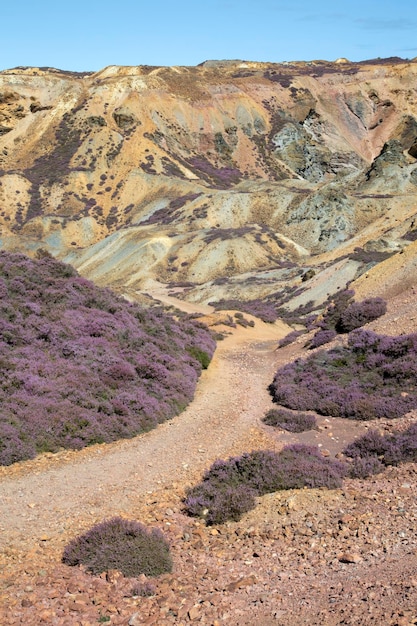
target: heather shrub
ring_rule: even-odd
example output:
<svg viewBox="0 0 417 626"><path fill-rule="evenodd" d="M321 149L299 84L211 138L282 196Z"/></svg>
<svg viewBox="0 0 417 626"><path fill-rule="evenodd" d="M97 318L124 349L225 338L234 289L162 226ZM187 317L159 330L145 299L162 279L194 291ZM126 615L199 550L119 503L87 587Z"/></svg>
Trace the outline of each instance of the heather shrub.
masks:
<svg viewBox="0 0 417 626"><path fill-rule="evenodd" d="M296 412L281 408L275 408L268 411L263 420L265 424L280 428L289 432L298 433L310 430L316 428L316 420L314 415L306 413Z"/></svg>
<svg viewBox="0 0 417 626"><path fill-rule="evenodd" d="M381 472L383 471L384 467L383 463L376 457L368 456L363 457L355 457L350 464L348 473L349 477L354 478L363 479Z"/></svg>
<svg viewBox="0 0 417 626"><path fill-rule="evenodd" d="M150 597L156 595L156 589L154 583L153 585L150 581L146 581L142 583L137 583L132 589L130 594L134 597Z"/></svg>
<svg viewBox="0 0 417 626"><path fill-rule="evenodd" d="M327 330L320 330L316 332L311 341L309 345L309 349L314 349L326 344L330 342L337 336L337 332L331 328Z"/></svg>
<svg viewBox="0 0 417 626"><path fill-rule="evenodd" d="M217 460L204 475L201 483L188 490L185 500L185 510L190 515L204 518L207 524L221 523L227 520L238 520L243 513L253 508L255 504L255 497L280 490L319 487L333 488L340 487L346 471L344 464L323 457L317 447L298 444L288 446L278 453L266 450L246 453L239 457L233 457L226 461Z"/></svg>
<svg viewBox="0 0 417 626"><path fill-rule="evenodd" d="M0 424L0 464L8 464L34 457L37 453L67 448L78 449L90 444L112 441L144 432L179 413L192 399L198 377L203 367L207 367L215 345L207 328L186 316L174 317L157 308L145 309L137 304L131 304L107 290L96 287L89 281L79 276L74 269L46 255L34 261L22 255L0 252Z"/></svg>
<svg viewBox="0 0 417 626"><path fill-rule="evenodd" d="M371 430L348 445L344 451L344 454L352 459L350 474L354 477L358 472L358 468L364 468L368 471L367 475L378 473L386 466L393 465L397 465L404 462L413 462L417 461L417 423L414 423L405 431L392 434L382 435L376 430Z"/></svg>
<svg viewBox="0 0 417 626"><path fill-rule="evenodd" d="M202 350L196 346L190 346L192 347L188 348L188 353L198 361L203 369L207 369L210 363L211 358L208 353L203 350Z"/></svg>
<svg viewBox="0 0 417 626"><path fill-rule="evenodd" d="M72 540L65 548L62 559L63 563L71 566L82 565L93 574L98 575L106 571L114 569L120 571L125 577L135 577L141 574L154 577L172 570L172 562L169 546L162 533L157 529L148 530L145 526L135 521L127 520L119 517L115 517L94 526L84 534Z"/></svg>
<svg viewBox="0 0 417 626"><path fill-rule="evenodd" d="M336 331L343 333L347 333L368 323L380 317L385 314L387 309L385 300L378 297L366 299L360 302L355 302L351 304L343 311L339 320L336 325Z"/></svg>
<svg viewBox="0 0 417 626"><path fill-rule="evenodd" d="M360 247L355 247L354 252L349 255L349 258L352 260L358 261L366 266L371 267L379 263L393 255L395 253L392 251L386 251L366 250Z"/></svg>
<svg viewBox="0 0 417 626"><path fill-rule="evenodd" d="M360 302L353 302L354 291L346 289L334 295L330 303L318 324L321 330L317 334L323 331L334 331L338 333L347 333L364 325L378 318L386 313L386 301L379 297L366 299ZM319 339L323 337L320 333Z"/></svg>
<svg viewBox="0 0 417 626"><path fill-rule="evenodd" d="M278 348L282 348L293 343L298 337L302 335L306 331L298 330L294 330L289 333L279 340L278 344Z"/></svg>
<svg viewBox="0 0 417 626"><path fill-rule="evenodd" d="M311 355L306 359L299 359L286 365L278 370L270 387L271 393L275 402L288 408L300 411L314 410L320 414L366 420L384 417L390 419L400 417L417 406L417 390L415 384L417 373L417 334L397 337L389 337L360 329L350 332L347 347L337 347L327 351L321 350Z"/></svg>
<svg viewBox="0 0 417 626"><path fill-rule="evenodd" d="M237 312L234 316L235 320L236 320L236 324L241 325L243 328L254 327L255 325L254 321L246 319L241 312Z"/></svg>
<svg viewBox="0 0 417 626"><path fill-rule="evenodd" d="M335 329L339 321L341 316L348 306L353 303L354 290L345 289L338 292L332 297L329 305L323 314L322 319L319 323L320 328L324 330Z"/></svg>
<svg viewBox="0 0 417 626"><path fill-rule="evenodd" d="M229 521L238 521L242 515L255 507L255 499L258 494L255 490L243 484L230 485L226 483L222 485L208 481L201 485L199 489L195 488L194 492L190 492L186 499L186 510L189 515L203 518L208 525L219 524Z"/></svg>
<svg viewBox="0 0 417 626"><path fill-rule="evenodd" d="M363 458L371 456L376 457L383 457L387 451L389 447L388 439L382 435L377 430L372 429L348 445L344 450L344 454L352 458Z"/></svg>

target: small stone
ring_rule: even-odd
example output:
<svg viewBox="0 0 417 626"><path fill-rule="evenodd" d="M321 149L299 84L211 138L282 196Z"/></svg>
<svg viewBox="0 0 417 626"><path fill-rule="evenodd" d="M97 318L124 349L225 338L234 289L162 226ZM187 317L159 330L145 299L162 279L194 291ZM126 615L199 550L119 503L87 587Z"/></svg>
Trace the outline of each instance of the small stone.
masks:
<svg viewBox="0 0 417 626"><path fill-rule="evenodd" d="M253 575L249 575L251 576L243 577L233 582L226 586L225 590L233 592L240 588L253 585L257 583L257 578Z"/></svg>
<svg viewBox="0 0 417 626"><path fill-rule="evenodd" d="M189 609L188 614L189 619L192 621L196 619L200 616L200 606L198 605L194 605L193 607Z"/></svg>
<svg viewBox="0 0 417 626"><path fill-rule="evenodd" d="M69 606L70 610L75 612L84 613L87 607L85 602L77 601L76 601L71 605Z"/></svg>
<svg viewBox="0 0 417 626"><path fill-rule="evenodd" d="M106 572L106 578L107 582L115 584L116 583L122 579L123 577L122 573L117 570L110 570Z"/></svg>
<svg viewBox="0 0 417 626"><path fill-rule="evenodd" d="M350 563L348 564L355 563L359 563L363 560L362 559L360 555L356 553L350 553L346 552L346 553L341 554L338 558L339 561L343 563Z"/></svg>
<svg viewBox="0 0 417 626"><path fill-rule="evenodd" d="M283 617L287 612L286 610L278 610L274 612L273 617L278 620L279 619Z"/></svg>
<svg viewBox="0 0 417 626"><path fill-rule="evenodd" d="M294 511L298 510L298 507L295 496L291 496L293 497L288 498L286 502L288 509L288 510L292 510Z"/></svg>
<svg viewBox="0 0 417 626"><path fill-rule="evenodd" d="M52 623L52 618L54 617L54 613L52 610L46 609L42 611L41 611L38 616L40 622L42 623L42 622L50 624Z"/></svg>
<svg viewBox="0 0 417 626"><path fill-rule="evenodd" d="M140 617L140 613L138 612L133 615L132 615L130 619L129 618L128 626L139 626L143 623Z"/></svg>

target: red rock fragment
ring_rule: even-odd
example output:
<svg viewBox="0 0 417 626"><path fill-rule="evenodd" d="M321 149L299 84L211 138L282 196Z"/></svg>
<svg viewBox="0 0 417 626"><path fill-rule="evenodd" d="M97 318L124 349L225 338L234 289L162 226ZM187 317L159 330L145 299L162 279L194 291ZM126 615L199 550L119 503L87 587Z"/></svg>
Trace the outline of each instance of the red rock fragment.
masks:
<svg viewBox="0 0 417 626"><path fill-rule="evenodd" d="M226 586L225 590L233 592L240 588L253 585L257 583L257 578L253 575L249 575L251 576L243 577L233 582Z"/></svg>

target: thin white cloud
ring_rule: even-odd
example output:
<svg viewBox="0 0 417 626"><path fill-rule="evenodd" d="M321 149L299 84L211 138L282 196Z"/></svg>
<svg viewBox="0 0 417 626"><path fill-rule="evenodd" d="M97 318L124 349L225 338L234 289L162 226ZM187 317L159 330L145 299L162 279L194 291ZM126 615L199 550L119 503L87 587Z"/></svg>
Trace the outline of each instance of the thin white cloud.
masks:
<svg viewBox="0 0 417 626"><path fill-rule="evenodd" d="M359 25L363 28L367 30L378 31L409 31L417 28L417 22L413 20L409 20L401 18L399 19L378 19L368 18L364 19L362 18L357 20L356 18L355 23Z"/></svg>

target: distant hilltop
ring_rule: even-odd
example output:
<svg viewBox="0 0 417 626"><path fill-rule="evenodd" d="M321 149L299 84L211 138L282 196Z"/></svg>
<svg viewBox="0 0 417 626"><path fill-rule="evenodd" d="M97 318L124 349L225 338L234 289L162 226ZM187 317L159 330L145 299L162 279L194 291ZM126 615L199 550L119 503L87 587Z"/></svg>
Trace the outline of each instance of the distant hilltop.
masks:
<svg viewBox="0 0 417 626"><path fill-rule="evenodd" d="M91 76L104 70L108 67L133 68L143 68L147 70L165 69L171 67L176 67L231 68L235 66L248 67L252 68L278 65L285 66L322 65L327 65L327 66L344 64L357 65L389 65L413 62L417 62L417 57L411 59L407 59L395 56L395 57L369 59L360 61L351 61L345 57L340 57L333 61L325 60L310 60L308 61L298 60L275 62L261 62L244 60L238 59L206 60L195 66L155 66L144 64L129 66L108 66L97 71L80 71L64 70L52 67L21 66L5 69L0 73L29 74L36 72L42 74L60 74L77 77Z"/></svg>
<svg viewBox="0 0 417 626"><path fill-rule="evenodd" d="M71 72L48 68L15 68L0 73L0 246L34 255L39 247L75 266L81 273L100 284L113 286L123 292L151 289L156 284L178 285L185 297L204 304L219 300L268 298L280 293L287 306L305 306L304 290L312 284L299 278L338 260L337 280L323 279L309 300L322 300L364 271L376 259L399 253L413 237L417 187L417 62L397 58L352 62L342 57L333 62L320 60L277 63L265 63L242 60L208 60L195 67L109 66L95 73Z"/></svg>

